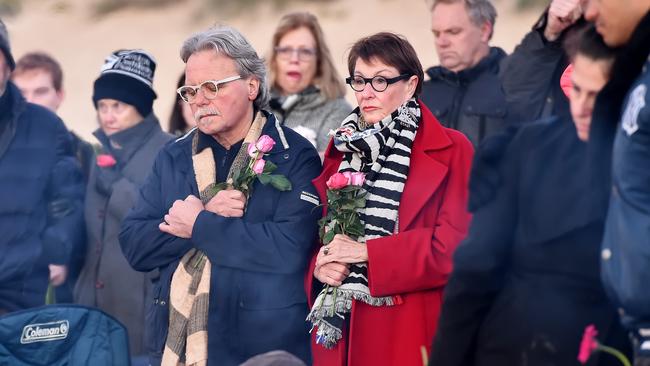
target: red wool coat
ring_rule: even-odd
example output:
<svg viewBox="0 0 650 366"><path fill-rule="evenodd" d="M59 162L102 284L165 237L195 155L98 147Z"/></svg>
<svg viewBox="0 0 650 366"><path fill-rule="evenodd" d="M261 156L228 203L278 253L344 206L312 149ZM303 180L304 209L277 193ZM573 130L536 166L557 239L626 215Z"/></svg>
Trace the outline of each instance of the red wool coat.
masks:
<svg viewBox="0 0 650 366"><path fill-rule="evenodd" d="M397 305L375 307L353 300L349 331L333 350L328 350L314 342L315 329L312 333L312 347L314 366L405 365L422 365L421 346L425 346L428 354L436 330L442 299L442 292L452 270L452 254L467 232L470 220L467 209L469 175L473 154L473 146L461 132L442 127L428 109L420 102L423 118L413 144L409 172L399 208L399 234L367 241L369 286L372 296L397 296ZM336 173L343 156L331 143L325 154L323 173L313 181L322 201L326 203L326 181L332 174ZM313 287L320 288L318 280L313 277L317 248L315 248L306 284L311 306L318 292Z"/></svg>

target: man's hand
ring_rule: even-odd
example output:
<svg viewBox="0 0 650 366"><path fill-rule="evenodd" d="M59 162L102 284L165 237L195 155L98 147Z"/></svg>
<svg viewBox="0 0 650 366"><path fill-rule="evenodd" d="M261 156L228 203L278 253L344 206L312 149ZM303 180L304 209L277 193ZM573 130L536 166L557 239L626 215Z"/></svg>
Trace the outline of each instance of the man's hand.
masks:
<svg viewBox="0 0 650 366"><path fill-rule="evenodd" d="M193 227L199 213L205 209L200 199L190 194L184 201L176 200L170 209L168 213L164 218L164 222L159 225L159 229L164 232L178 237L187 239L191 238Z"/></svg>
<svg viewBox="0 0 650 366"><path fill-rule="evenodd" d="M544 37L549 41L553 41L557 40L561 33L570 26L572 25L579 19L583 12L582 5L583 0L553 0L551 3L549 8L546 27L544 31Z"/></svg>
<svg viewBox="0 0 650 366"><path fill-rule="evenodd" d="M64 283L67 277L68 270L66 265L61 265L49 264L49 274L50 272L49 280L51 284L55 287L57 287Z"/></svg>
<svg viewBox="0 0 650 366"><path fill-rule="evenodd" d="M245 196L241 191L235 190L221 190L205 205L205 209L218 215L225 217L242 217L244 213L244 209L246 204L246 200Z"/></svg>

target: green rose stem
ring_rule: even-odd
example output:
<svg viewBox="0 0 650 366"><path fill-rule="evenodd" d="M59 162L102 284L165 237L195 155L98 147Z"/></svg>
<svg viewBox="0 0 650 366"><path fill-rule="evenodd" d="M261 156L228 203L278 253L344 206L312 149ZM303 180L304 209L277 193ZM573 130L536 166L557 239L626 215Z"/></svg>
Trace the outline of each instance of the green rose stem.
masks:
<svg viewBox="0 0 650 366"><path fill-rule="evenodd" d="M599 350L610 354L617 358L624 366L631 366L630 362L629 361L625 355L616 349L608 346L603 345L599 343L597 349Z"/></svg>

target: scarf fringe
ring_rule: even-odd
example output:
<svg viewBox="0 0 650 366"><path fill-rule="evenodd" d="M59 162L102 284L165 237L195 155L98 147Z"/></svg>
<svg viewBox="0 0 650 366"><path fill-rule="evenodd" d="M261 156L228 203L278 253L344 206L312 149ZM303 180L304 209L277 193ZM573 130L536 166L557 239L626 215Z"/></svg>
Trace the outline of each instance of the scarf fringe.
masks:
<svg viewBox="0 0 650 366"><path fill-rule="evenodd" d="M320 319L313 325L317 327L316 338L316 344L320 344L327 349L333 349L338 341L342 338L342 330L334 326L327 322L323 319Z"/></svg>
<svg viewBox="0 0 650 366"><path fill-rule="evenodd" d="M353 300L361 301L372 306L391 306L395 305L395 299L392 297L375 297L363 292L346 289L339 287L337 290L336 299L333 299L332 293L334 288L329 287L322 290L316 298L315 305L308 315L306 320L315 324L321 319L325 317L332 317L337 316L342 318L351 311Z"/></svg>

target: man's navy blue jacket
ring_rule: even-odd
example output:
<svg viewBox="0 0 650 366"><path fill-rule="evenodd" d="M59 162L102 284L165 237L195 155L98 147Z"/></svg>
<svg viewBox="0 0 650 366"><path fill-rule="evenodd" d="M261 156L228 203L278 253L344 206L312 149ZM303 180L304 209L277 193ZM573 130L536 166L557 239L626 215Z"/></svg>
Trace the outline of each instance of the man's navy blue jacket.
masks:
<svg viewBox="0 0 650 366"><path fill-rule="evenodd" d="M291 130L278 124L273 115L267 114L268 119L262 132L276 140L275 148L264 158L278 165L275 173L285 175L292 183L292 190L284 193L256 181L243 218L226 218L207 211L201 212L195 223L191 239L183 239L161 232L157 227L175 200L183 200L189 195L199 196L191 156L192 139L197 130L165 146L158 155L152 173L141 190L138 202L123 223L120 238L122 248L130 264L138 271L159 270L160 276L154 285L154 298L148 314L153 336L149 343L151 355L158 359L163 349L168 327L168 307L171 277L181 257L194 246L206 253L212 264L208 327L209 351L209 365L238 365L255 354L278 349L289 351L310 365L309 328L305 320L307 313L306 296L303 284L310 251L316 240L317 224L321 211L317 207L319 202L311 180L319 175L321 168L320 158L311 144Z"/></svg>
<svg viewBox="0 0 650 366"><path fill-rule="evenodd" d="M0 311L11 311L43 305L49 277L48 264L68 264L73 253L81 249L84 233L82 201L84 189L82 176L71 149L70 135L61 120L45 108L26 102L15 85L8 81L6 91L0 98L0 295Z"/></svg>

